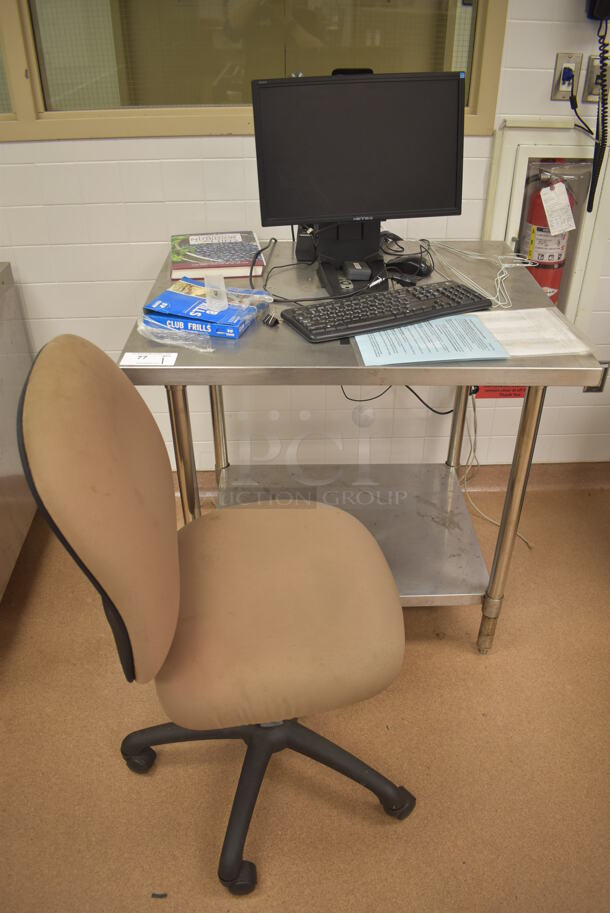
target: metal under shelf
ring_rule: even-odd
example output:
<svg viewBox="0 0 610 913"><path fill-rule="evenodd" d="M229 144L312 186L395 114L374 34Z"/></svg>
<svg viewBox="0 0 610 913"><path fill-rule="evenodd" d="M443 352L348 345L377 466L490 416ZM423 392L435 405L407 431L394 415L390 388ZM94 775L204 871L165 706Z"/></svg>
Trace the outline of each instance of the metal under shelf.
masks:
<svg viewBox="0 0 610 913"><path fill-rule="evenodd" d="M443 464L393 465L265 465L229 466L219 473L218 507L223 507L270 499L289 499L318 501L345 509L362 521L375 537L383 551L396 580L403 605L432 605L481 604L489 580L489 576L455 471Z"/></svg>

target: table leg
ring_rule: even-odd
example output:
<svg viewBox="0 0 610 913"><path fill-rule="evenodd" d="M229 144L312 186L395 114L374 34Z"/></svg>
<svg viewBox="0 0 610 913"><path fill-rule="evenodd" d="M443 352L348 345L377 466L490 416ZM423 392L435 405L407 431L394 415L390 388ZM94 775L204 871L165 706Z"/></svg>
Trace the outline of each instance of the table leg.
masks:
<svg viewBox="0 0 610 913"><path fill-rule="evenodd" d="M184 520L186 525L201 515L198 485L186 385L168 385L166 388L176 463L178 482Z"/></svg>
<svg viewBox="0 0 610 913"><path fill-rule="evenodd" d="M216 478L218 483L221 471L229 466L228 451L222 386L218 385L210 385L209 389L214 445Z"/></svg>
<svg viewBox="0 0 610 913"><path fill-rule="evenodd" d="M467 407L468 403L469 386L458 386L456 389L450 436L448 453L446 465L452 468L458 468L460 464L460 460Z"/></svg>
<svg viewBox="0 0 610 913"><path fill-rule="evenodd" d="M496 626L503 602L505 585L523 504L545 396L545 387L529 387L525 394L510 476L495 551L489 582L482 608L482 617L477 644L479 651L485 655L492 646Z"/></svg>

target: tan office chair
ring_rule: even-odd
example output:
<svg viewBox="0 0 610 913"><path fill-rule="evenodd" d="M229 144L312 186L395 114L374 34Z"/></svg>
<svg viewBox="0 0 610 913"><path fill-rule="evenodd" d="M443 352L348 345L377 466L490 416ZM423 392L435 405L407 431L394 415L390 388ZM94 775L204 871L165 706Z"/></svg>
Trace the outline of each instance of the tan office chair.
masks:
<svg viewBox="0 0 610 913"><path fill-rule="evenodd" d="M177 532L175 496L167 452L159 431L143 400L115 363L92 344L75 336L60 336L44 347L37 357L23 391L18 418L18 439L25 473L41 513L100 594L127 680L144 682L155 680L159 701L172 722L134 732L125 738L120 748L130 770L146 772L156 760L153 745L208 739L241 739L248 745L219 862L219 878L234 894L247 893L256 885L256 867L242 858L247 831L268 761L273 753L288 747L332 768L373 791L388 814L403 820L414 808L415 798L350 754L298 723L297 717L337 708L370 697L386 687L400 671L404 649L403 619L395 584L378 544L358 520L338 509L317 504L266 503L213 511Z"/></svg>

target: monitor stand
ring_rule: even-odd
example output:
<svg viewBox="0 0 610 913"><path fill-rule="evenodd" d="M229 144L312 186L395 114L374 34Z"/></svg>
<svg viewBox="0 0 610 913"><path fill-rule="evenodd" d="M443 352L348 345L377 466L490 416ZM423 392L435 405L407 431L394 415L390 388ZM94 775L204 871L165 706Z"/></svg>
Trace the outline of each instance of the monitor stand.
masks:
<svg viewBox="0 0 610 913"><path fill-rule="evenodd" d="M373 277L383 268L383 259L379 251L380 241L380 220L366 220L362 221L319 223L314 228L314 232L308 232L306 226L299 225L295 250L296 258L299 262L312 262L316 257L318 261L318 277L329 295L336 296L358 289L367 290L368 281L358 281L346 282L341 268L344 261L364 261L371 267ZM387 287L387 280L375 286L376 291Z"/></svg>

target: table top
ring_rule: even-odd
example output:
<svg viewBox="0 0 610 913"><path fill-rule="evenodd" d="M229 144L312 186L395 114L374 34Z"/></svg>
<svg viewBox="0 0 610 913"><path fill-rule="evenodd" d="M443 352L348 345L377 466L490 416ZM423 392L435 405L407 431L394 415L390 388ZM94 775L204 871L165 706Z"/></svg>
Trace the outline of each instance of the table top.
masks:
<svg viewBox="0 0 610 913"><path fill-rule="evenodd" d="M482 384L561 386L595 385L601 378L602 368L592 354L513 358L495 361L467 361L374 367L363 366L354 341L310 344L285 323L271 329L258 321L239 340L209 339L211 351L199 351L174 344L168 347L141 336L134 325L122 352L148 353L173 351L178 353L175 365L143 365L122 368L130 380L136 385L250 385L417 384L431 386ZM286 298L324 295L313 265L301 264L274 272L269 283L270 291ZM548 298L526 269L511 269L507 285L515 309L548 307ZM487 260L467 260L444 250L443 255L493 294L497 266ZM503 241L450 242L455 247L493 257L513 253ZM287 264L295 260L292 242L278 242L269 265ZM152 299L170 285L168 257L146 301ZM247 279L230 279L227 284L247 287ZM285 305L278 301L271 306L272 312L279 313ZM445 277L434 272L426 281L441 281Z"/></svg>

